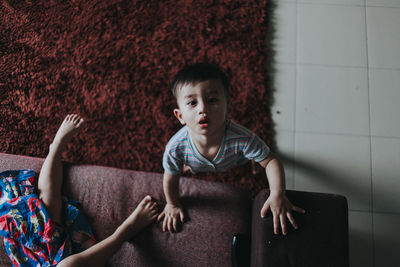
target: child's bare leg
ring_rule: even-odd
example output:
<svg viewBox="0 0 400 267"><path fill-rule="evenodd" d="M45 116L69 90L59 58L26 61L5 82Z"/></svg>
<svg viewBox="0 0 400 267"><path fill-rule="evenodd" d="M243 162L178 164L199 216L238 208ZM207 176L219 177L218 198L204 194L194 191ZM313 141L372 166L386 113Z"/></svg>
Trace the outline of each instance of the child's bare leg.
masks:
<svg viewBox="0 0 400 267"><path fill-rule="evenodd" d="M82 252L68 257L59 263L58 267L73 266L97 267L100 266L104 266L107 262L120 248L124 242L129 240L144 228L156 219L158 212L157 204L153 201L150 196L146 196L139 204L134 211L117 229L112 235L84 251Z"/></svg>
<svg viewBox="0 0 400 267"><path fill-rule="evenodd" d="M45 205L53 221L61 222L61 214L62 204L61 191L63 170L62 169L61 154L65 148L66 145L73 134L81 125L83 123L83 119L79 116L75 114L67 115L57 132L52 144L50 145L49 152L43 164L39 175L38 186L40 194L39 196Z"/></svg>

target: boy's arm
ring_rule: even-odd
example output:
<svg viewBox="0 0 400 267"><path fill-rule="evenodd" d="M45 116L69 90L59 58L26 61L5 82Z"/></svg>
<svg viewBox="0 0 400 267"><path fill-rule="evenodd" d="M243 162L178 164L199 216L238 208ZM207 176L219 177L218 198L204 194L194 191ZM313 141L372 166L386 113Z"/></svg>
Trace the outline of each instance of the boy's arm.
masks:
<svg viewBox="0 0 400 267"><path fill-rule="evenodd" d="M275 234L278 234L279 224L281 224L282 232L285 236L287 232L286 225L286 216L295 229L299 228L298 227L291 213L292 210L303 213L305 212L304 210L291 204L287 198L285 192L285 179L283 167L281 163L277 157L271 152L268 157L260 162L260 164L266 171L267 178L269 183L270 191L270 195L264 204L261 210L261 217L265 216L268 210L272 210L271 211L273 215L274 231Z"/></svg>
<svg viewBox="0 0 400 267"><path fill-rule="evenodd" d="M166 171L164 171L163 180L163 186L164 192L166 199L167 204L178 205L176 206L180 205L179 198L179 186L180 174L174 175Z"/></svg>
<svg viewBox="0 0 400 267"><path fill-rule="evenodd" d="M163 178L163 188L167 203L164 209L158 217L158 221L164 218L163 223L163 231L169 230L168 231L172 232L172 230L177 231L179 221L183 223L184 221L184 215L182 207L179 201L179 182L180 176L179 174L175 175L169 173L165 170Z"/></svg>

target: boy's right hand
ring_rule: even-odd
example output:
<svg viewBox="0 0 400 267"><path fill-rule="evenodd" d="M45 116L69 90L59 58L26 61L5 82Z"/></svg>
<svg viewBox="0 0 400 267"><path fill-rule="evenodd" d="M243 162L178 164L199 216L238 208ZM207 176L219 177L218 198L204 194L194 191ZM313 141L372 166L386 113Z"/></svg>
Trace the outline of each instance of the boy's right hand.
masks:
<svg viewBox="0 0 400 267"><path fill-rule="evenodd" d="M158 217L157 221L161 221L164 217L162 228L164 232L167 230L172 233L173 231L177 233L179 220L182 224L183 223L185 218L182 206L178 205L170 204L167 203L164 209Z"/></svg>

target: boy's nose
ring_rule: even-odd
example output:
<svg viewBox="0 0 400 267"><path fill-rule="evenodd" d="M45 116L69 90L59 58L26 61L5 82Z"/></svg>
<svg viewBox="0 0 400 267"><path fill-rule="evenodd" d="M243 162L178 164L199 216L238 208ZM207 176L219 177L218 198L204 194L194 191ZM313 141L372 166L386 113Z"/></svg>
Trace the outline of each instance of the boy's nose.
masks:
<svg viewBox="0 0 400 267"><path fill-rule="evenodd" d="M199 102L198 106L198 110L199 114L202 114L207 112L207 105L202 101L200 102Z"/></svg>

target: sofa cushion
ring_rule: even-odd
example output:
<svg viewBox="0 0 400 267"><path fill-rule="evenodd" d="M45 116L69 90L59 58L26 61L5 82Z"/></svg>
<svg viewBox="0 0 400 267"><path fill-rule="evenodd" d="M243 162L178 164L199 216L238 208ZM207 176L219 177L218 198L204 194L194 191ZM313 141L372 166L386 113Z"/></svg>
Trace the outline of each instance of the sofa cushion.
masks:
<svg viewBox="0 0 400 267"><path fill-rule="evenodd" d="M188 220L182 227L179 233L162 232L161 223L156 223L147 228L129 242L125 243L121 249L110 260L110 266L231 266L231 245L233 234L240 233L250 235L251 205L251 199L248 192L225 184L181 177L180 184L181 199L187 213ZM110 235L133 210L143 197L148 194L155 198L162 209L165 203L162 187L162 174L134 171L100 166L64 164L64 186L65 194L80 202L94 230L97 239L101 240ZM0 170L31 168L38 172L44 159L0 153ZM3 248L0 252L0 263L5 262L6 253Z"/></svg>

